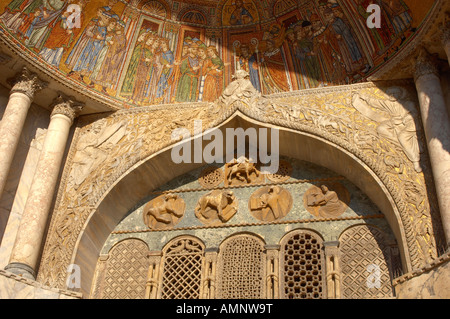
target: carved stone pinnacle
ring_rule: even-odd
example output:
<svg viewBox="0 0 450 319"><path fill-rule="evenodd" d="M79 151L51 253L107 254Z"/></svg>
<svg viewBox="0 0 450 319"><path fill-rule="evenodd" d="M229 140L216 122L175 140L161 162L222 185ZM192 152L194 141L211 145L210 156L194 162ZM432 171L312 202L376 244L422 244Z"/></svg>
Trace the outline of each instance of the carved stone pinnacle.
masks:
<svg viewBox="0 0 450 319"><path fill-rule="evenodd" d="M73 97L67 96L61 93L59 93L58 97L56 97L53 103L53 109L51 115L52 116L56 115L57 114L61 114L66 116L73 122L76 117L77 117L84 106L85 105L80 102L76 101Z"/></svg>
<svg viewBox="0 0 450 319"><path fill-rule="evenodd" d="M35 92L44 88L49 84L41 80L36 74L31 72L27 67L23 67L21 71L11 78L6 81L12 86L11 93L19 92L24 94L33 100Z"/></svg>

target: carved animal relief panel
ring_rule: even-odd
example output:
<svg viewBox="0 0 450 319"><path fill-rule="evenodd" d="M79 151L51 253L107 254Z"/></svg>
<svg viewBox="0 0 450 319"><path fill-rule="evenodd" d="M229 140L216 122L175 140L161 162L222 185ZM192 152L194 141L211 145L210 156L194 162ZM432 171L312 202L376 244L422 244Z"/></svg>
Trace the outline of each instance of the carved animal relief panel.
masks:
<svg viewBox="0 0 450 319"><path fill-rule="evenodd" d="M185 210L185 204L183 200L179 196L172 194L166 194L158 197L146 204L143 210L143 218L144 222L149 228L154 229L165 229L170 228L177 224L179 220L183 217Z"/></svg>
<svg viewBox="0 0 450 319"><path fill-rule="evenodd" d="M249 202L249 209L252 215L257 219L263 221L268 221L268 222L281 219L287 215L292 208L293 202L291 194L285 189L279 186L266 186L255 191L251 196Z"/></svg>

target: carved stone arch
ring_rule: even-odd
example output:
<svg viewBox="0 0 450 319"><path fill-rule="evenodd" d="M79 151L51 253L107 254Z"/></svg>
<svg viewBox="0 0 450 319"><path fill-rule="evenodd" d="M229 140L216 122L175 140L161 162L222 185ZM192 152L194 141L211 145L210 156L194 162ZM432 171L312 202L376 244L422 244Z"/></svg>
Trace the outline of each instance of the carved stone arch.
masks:
<svg viewBox="0 0 450 319"><path fill-rule="evenodd" d="M260 236L247 232L236 233L228 237L220 243L217 265L217 279L216 296L220 299L260 299L265 298L266 267L265 252L265 242Z"/></svg>
<svg viewBox="0 0 450 319"><path fill-rule="evenodd" d="M201 295L202 284L202 268L205 246L203 242L196 237L188 235L183 235L171 239L164 247L162 251L161 267L160 271L161 275L160 288L158 289L159 299L199 299Z"/></svg>
<svg viewBox="0 0 450 319"><path fill-rule="evenodd" d="M325 256L322 236L314 230L301 228L293 230L284 235L280 242L280 297L283 299L325 299L327 290L326 287L326 277Z"/></svg>
<svg viewBox="0 0 450 319"><path fill-rule="evenodd" d="M49 285L63 287L66 277L65 270L70 263L79 264L83 272L82 283L82 292L90 291L97 256L106 239L121 219L140 201L149 196L152 191L176 177L205 165L205 163L186 163L182 165L172 165L171 151L176 143L170 141L170 134L161 148L146 149L136 160L128 162L124 169L106 177L101 187L92 199L92 204L73 208L61 204L55 211L50 228L54 229L46 242L38 278ZM279 129L280 147L280 155L311 162L329 169L345 177L362 190L378 207L385 216L398 242L405 273L411 269L410 250L416 246L414 234L408 231L402 223L409 218L403 211L402 216L390 191L384 183L380 172L374 170L354 152L350 152L352 148L325 130L312 129L306 125L297 124L292 125L287 121L275 120L265 116L243 104L236 103L219 115L206 117L215 121L203 128L216 128L224 134L227 128L256 128L275 128ZM193 115L192 109L179 107L178 112L182 116ZM97 169L91 173L91 178L99 180L101 171ZM123 121L123 114L114 114L111 121ZM134 116L146 110L133 110L129 114ZM205 133L182 142L191 143ZM65 227L71 231L59 231L57 227ZM69 217L77 215L77 219L68 221ZM85 189L90 190L87 184ZM70 166L66 169L70 172Z"/></svg>
<svg viewBox="0 0 450 319"><path fill-rule="evenodd" d="M395 245L389 242L384 231L373 225L365 224L357 224L345 229L341 234L339 238L340 263L341 281L341 296L346 299L389 298L393 297L394 290L392 284L393 277L400 267Z"/></svg>

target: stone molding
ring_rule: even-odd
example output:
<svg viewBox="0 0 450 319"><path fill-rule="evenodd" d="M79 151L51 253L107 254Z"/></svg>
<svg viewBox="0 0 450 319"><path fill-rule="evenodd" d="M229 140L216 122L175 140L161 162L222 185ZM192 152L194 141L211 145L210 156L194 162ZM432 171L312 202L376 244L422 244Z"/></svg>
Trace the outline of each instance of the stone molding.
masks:
<svg viewBox="0 0 450 319"><path fill-rule="evenodd" d="M16 92L22 93L28 96L32 100L33 100L35 93L40 90L46 87L48 83L43 81L34 73L30 71L27 67L23 67L21 71L12 78L8 79L7 81L12 87L10 92L13 93L18 93Z"/></svg>
<svg viewBox="0 0 450 319"><path fill-rule="evenodd" d="M449 261L450 261L450 251L447 251L447 252L431 262L432 263L427 263L424 267L420 268L394 279L392 283L394 287L405 282L415 277L417 277L427 272L436 268Z"/></svg>

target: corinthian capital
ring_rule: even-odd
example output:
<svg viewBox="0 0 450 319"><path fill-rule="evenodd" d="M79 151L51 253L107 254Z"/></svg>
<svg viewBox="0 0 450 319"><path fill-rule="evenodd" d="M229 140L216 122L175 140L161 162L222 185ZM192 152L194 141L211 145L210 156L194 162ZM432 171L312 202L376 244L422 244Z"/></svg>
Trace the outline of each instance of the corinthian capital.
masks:
<svg viewBox="0 0 450 319"><path fill-rule="evenodd" d="M57 114L61 114L66 116L73 122L76 117L77 117L84 106L84 104L75 100L73 97L67 96L59 92L57 99L56 97L53 103L53 109L51 115L52 116Z"/></svg>
<svg viewBox="0 0 450 319"><path fill-rule="evenodd" d="M19 92L24 94L33 100L35 92L42 89L47 86L47 83L38 78L38 76L34 73L33 73L24 66L21 71L11 78L6 81L12 86L11 93Z"/></svg>
<svg viewBox="0 0 450 319"><path fill-rule="evenodd" d="M415 81L421 77L421 76L429 74L434 74L438 76L439 76L439 71L437 65L437 59L436 55L432 55L423 47L422 46L419 50L419 54L416 60L414 73L414 77Z"/></svg>

